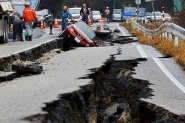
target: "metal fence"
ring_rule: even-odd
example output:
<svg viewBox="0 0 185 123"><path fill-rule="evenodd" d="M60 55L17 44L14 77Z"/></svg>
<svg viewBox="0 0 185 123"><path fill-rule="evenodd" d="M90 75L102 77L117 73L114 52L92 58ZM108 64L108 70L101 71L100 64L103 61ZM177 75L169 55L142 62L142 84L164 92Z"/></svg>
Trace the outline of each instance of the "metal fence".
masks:
<svg viewBox="0 0 185 123"><path fill-rule="evenodd" d="M132 21L133 26L139 30L140 30L144 33L150 36L155 36L160 35L164 37L168 37L170 39L174 39L175 45L178 45L178 39L182 39L185 40L185 29L173 23L167 22L166 22L161 25L156 29L152 30L146 29L146 28L142 26L138 23L136 21Z"/></svg>

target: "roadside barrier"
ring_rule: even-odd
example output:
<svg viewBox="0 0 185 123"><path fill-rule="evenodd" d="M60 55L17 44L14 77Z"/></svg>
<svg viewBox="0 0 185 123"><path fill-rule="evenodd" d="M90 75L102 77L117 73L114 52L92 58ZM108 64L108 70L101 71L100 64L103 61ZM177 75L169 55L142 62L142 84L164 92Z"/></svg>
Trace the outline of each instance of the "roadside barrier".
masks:
<svg viewBox="0 0 185 123"><path fill-rule="evenodd" d="M54 28L59 28L58 19L55 18Z"/></svg>
<svg viewBox="0 0 185 123"><path fill-rule="evenodd" d="M138 23L136 21L132 21L133 27L138 29L139 32L139 30L141 31L145 34L151 37L154 36L160 35L164 37L166 37L170 39L174 39L174 43L176 47L178 44L178 40L179 38L183 40L185 40L185 29L173 23L167 22L165 22L162 24L156 29L152 30L146 29L146 28L142 26Z"/></svg>
<svg viewBox="0 0 185 123"><path fill-rule="evenodd" d="M43 19L42 21L41 19L40 29L44 29Z"/></svg>

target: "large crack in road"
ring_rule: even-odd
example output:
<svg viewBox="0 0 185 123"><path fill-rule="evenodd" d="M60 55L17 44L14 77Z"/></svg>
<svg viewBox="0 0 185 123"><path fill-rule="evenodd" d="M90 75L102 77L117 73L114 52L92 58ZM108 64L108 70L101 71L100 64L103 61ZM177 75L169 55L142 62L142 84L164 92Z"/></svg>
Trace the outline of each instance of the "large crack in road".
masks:
<svg viewBox="0 0 185 123"><path fill-rule="evenodd" d="M96 68L91 70L93 74L87 75L89 76L79 78L79 80L86 79L92 79L91 83L85 86L80 87L81 89L77 91L60 95L59 99L52 102L48 102L42 109L47 114L36 114L32 116L27 117L21 120L39 123L185 123L185 116L177 115L172 113L167 110L150 103L139 100L142 98L152 98L152 90L149 88L150 82L146 80L136 79L131 76L135 73L135 68L138 64L147 60L148 59L143 58L128 60L115 60L114 56L116 55L120 55L120 49L118 49L118 54L113 55L109 58L101 68ZM8 58L4 58L0 59L0 63L3 63L3 67L0 67L0 69L7 71L12 70L12 66L15 61L21 60L21 62L25 63L26 59L39 64L45 62L50 58L61 52L60 50L56 49L62 45L60 41L56 41L52 45L48 44L23 53L18 54ZM13 76L8 77L7 75L0 79L3 81L11 80L17 77L22 77L25 72L21 73L20 71L13 73L9 73ZM108 46L112 44L106 44L102 42L101 46ZM11 62L4 63L7 60ZM43 53L47 53L44 56ZM52 52L51 49L54 49ZM32 54L36 54L35 56Z"/></svg>
<svg viewBox="0 0 185 123"><path fill-rule="evenodd" d="M134 69L139 63L148 60L146 59L122 60L118 61L114 60L114 55L100 68L96 68L91 71L94 72L86 77L82 77L78 79L92 79L91 84L84 86L78 91L70 93L60 95L60 99L56 101L48 103L43 107L43 111L47 112L47 114L39 114L25 118L24 120L27 120L32 122L43 123L102 123L163 123L179 123L184 122L184 116L179 116L172 113L162 108L157 106L140 100L142 98L152 98L152 91L149 87L150 83L146 80L142 80L136 79L132 77L135 71ZM118 50L118 56L120 51Z"/></svg>

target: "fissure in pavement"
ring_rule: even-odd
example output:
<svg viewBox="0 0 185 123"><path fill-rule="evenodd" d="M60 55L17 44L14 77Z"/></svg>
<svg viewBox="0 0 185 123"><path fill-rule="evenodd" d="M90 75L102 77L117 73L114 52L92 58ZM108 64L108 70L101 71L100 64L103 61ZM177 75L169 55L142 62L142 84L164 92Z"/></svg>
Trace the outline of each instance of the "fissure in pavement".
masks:
<svg viewBox="0 0 185 123"><path fill-rule="evenodd" d="M84 86L78 91L66 94L62 94L59 100L47 104L43 109L48 114L39 114L25 118L25 120L33 121L39 123L160 123L184 123L184 117L175 115L164 109L155 105L145 102L138 100L141 98L149 98L153 96L152 91L149 87L149 82L145 80L141 80L133 78L131 74L134 74L134 67L136 67L139 62L143 62L147 59L139 59L123 61L115 61L113 56L101 68L93 69L93 74L80 78L81 79L87 79L91 78L93 80L91 84Z"/></svg>

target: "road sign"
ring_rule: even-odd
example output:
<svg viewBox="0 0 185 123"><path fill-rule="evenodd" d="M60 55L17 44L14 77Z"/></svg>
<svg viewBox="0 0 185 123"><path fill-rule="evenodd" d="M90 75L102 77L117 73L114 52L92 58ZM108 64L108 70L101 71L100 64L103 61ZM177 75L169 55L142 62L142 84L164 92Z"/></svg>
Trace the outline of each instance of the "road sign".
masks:
<svg viewBox="0 0 185 123"><path fill-rule="evenodd" d="M135 0L135 2L137 5L141 4L141 0Z"/></svg>
<svg viewBox="0 0 185 123"><path fill-rule="evenodd" d="M9 0L12 4L15 9L21 14L24 8L24 6L25 0ZM32 8L36 10L38 8L40 1L41 0L27 0L25 1L30 2L31 9Z"/></svg>

